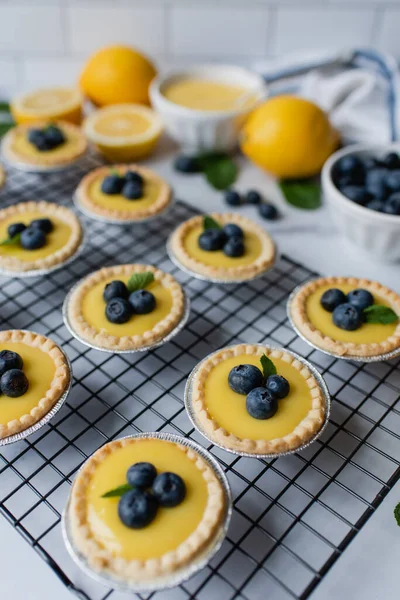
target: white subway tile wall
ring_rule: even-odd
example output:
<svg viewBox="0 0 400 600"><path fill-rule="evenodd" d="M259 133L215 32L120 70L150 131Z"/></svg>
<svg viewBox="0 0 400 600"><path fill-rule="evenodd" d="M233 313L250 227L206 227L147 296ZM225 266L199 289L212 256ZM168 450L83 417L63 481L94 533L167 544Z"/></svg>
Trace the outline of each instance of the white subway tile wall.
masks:
<svg viewBox="0 0 400 600"><path fill-rule="evenodd" d="M252 61L300 50L337 50L357 46L374 46L400 57L400 0L111 0L0 0L0 95L4 97L39 86L75 82L85 58L99 46L119 42L137 46L154 59L161 67L217 60L251 65Z"/></svg>

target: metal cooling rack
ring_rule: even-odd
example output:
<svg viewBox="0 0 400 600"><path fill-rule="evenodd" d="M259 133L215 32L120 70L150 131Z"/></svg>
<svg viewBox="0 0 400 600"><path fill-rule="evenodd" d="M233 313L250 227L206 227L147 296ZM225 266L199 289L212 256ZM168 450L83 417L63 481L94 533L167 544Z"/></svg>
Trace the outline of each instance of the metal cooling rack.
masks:
<svg viewBox="0 0 400 600"><path fill-rule="evenodd" d="M0 510L76 596L86 600L121 600L131 597L105 588L81 574L68 556L61 538L60 517L74 474L85 459L109 439L141 431L167 431L191 437L209 449L217 457L227 472L234 496L234 514L226 542L211 564L180 588L151 595L158 600L226 600L235 598L280 600L306 598L359 531L400 476L400 379L399 360L365 365L337 360L311 349L295 335L287 322L285 304L289 291L315 273L283 256L273 271L249 284L223 287L193 279L178 270L166 257L165 240L175 224L193 215L194 210L179 202L166 217L138 228L120 227L83 219L88 232L88 245L77 261L42 279L18 280L0 279L0 311L2 328L28 328L51 336L68 354L73 367L74 385L67 403L50 423L27 440L2 448L0 455ZM193 430L183 408L183 390L188 373L202 357L223 345L242 342L282 344L308 358L323 374L334 398L330 424L321 438L302 453L269 461L236 457L209 444ZM109 355L86 348L70 336L62 323L61 306L67 290L81 277L101 266L130 261L150 262L174 274L191 298L192 310L186 329L170 343L151 352L128 356ZM3 205L31 199L43 199L71 205L71 195L81 175L98 163L91 157L80 167L60 175L25 175L12 170L0 199Z"/></svg>

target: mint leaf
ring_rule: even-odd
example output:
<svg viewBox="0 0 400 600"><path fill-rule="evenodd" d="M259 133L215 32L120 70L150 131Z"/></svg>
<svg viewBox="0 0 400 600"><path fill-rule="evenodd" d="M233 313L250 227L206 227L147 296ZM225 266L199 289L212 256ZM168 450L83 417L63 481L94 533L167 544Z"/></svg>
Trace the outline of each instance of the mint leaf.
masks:
<svg viewBox="0 0 400 600"><path fill-rule="evenodd" d="M236 181L238 169L235 163L228 155L220 154L207 154L197 158L201 170L202 170L210 184L217 190L224 190L228 188Z"/></svg>
<svg viewBox="0 0 400 600"><path fill-rule="evenodd" d="M101 497L104 498L120 497L130 490L134 489L131 485L127 484L123 484L123 485L117 487L103 494Z"/></svg>
<svg viewBox="0 0 400 600"><path fill-rule="evenodd" d="M400 526L400 503L398 503L395 508L394 511L394 516L396 520L398 526Z"/></svg>
<svg viewBox="0 0 400 600"><path fill-rule="evenodd" d="M4 123L0 122L0 137L1 137L7 133L15 124L12 122L8 123Z"/></svg>
<svg viewBox="0 0 400 600"><path fill-rule="evenodd" d="M221 229L221 225L210 216L208 215L204 215L203 220L203 226L204 230L211 229Z"/></svg>
<svg viewBox="0 0 400 600"><path fill-rule="evenodd" d="M277 374L277 370L274 364L271 359L269 359L265 354L261 356L260 361L262 368L265 380L271 375Z"/></svg>
<svg viewBox="0 0 400 600"><path fill-rule="evenodd" d="M0 112L5 112L10 113L10 105L8 102L4 101L0 101Z"/></svg>
<svg viewBox="0 0 400 600"><path fill-rule="evenodd" d="M389 307L381 305L372 305L364 309L363 313L365 317L366 323L379 324L389 324L394 323L398 321L398 317L396 313Z"/></svg>
<svg viewBox="0 0 400 600"><path fill-rule="evenodd" d="M127 286L130 293L140 289L143 289L149 285L154 281L154 276L152 272L145 272L141 273L136 273L131 276L128 282Z"/></svg>
<svg viewBox="0 0 400 600"><path fill-rule="evenodd" d="M321 189L319 184L312 180L305 180L300 182L282 181L280 182L279 186L288 203L297 208L312 210L319 208L321 205Z"/></svg>
<svg viewBox="0 0 400 600"><path fill-rule="evenodd" d="M1 241L0 242L0 246L3 246L12 245L18 242L20 242L19 241L21 237L21 233L17 233L17 234L10 238L11 237L6 238Z"/></svg>

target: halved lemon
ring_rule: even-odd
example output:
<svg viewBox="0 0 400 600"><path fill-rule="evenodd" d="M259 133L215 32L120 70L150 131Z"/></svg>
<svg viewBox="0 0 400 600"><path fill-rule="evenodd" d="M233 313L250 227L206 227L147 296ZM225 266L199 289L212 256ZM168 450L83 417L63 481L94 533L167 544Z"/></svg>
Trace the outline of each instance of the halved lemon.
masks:
<svg viewBox="0 0 400 600"><path fill-rule="evenodd" d="M74 88L55 87L53 88L44 88L14 98L11 103L11 111L15 121L19 124L41 120L63 120L79 125L82 119L82 109L83 97L79 90Z"/></svg>
<svg viewBox="0 0 400 600"><path fill-rule="evenodd" d="M151 109L138 104L120 104L102 108L94 112L84 121L83 128L87 137L108 160L115 162L127 162L137 160L148 156L153 150L162 132L162 122L159 116Z"/></svg>

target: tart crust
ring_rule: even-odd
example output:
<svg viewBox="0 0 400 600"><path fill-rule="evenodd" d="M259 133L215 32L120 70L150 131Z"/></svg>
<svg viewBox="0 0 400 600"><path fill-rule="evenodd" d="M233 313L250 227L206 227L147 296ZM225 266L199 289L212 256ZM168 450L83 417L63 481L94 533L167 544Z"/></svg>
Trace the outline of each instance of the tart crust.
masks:
<svg viewBox="0 0 400 600"><path fill-rule="evenodd" d="M45 257L31 261L22 261L16 257L11 255L0 255L0 267L10 271L21 272L35 270L45 270L64 262L74 254L82 242L83 238L83 231L79 220L75 214L68 208L52 203L41 201L37 202L31 201L32 202L18 203L0 211L0 222L12 216L17 216L26 213L38 212L43 213L43 217L49 217L53 216L67 223L71 229L71 234L66 244L55 252Z"/></svg>
<svg viewBox="0 0 400 600"><path fill-rule="evenodd" d="M112 196L110 196L110 208L101 207L93 201L89 192L91 185L99 178L103 178L110 174L110 166L99 167L87 174L81 181L76 191L76 197L78 201L84 208L93 213L108 218L117 219L123 221L141 220L147 217L152 217L165 210L172 200L172 192L170 187L167 182L160 177L153 171L145 167L134 164L116 164L112 168L123 174L130 170L136 171L146 180L158 180L160 187L159 195L151 205L141 209L133 211L125 210L117 210L112 208Z"/></svg>
<svg viewBox="0 0 400 600"><path fill-rule="evenodd" d="M193 380L192 397L193 407L198 421L202 426L204 431L210 439L230 450L244 452L252 454L276 454L295 450L313 438L323 425L326 410L325 401L320 387L317 381L306 366L291 354L284 350L273 349L256 345L241 344L231 348L223 349L210 356L201 366L196 373ZM296 427L292 432L282 437L271 440L240 438L226 430L209 414L205 400L205 382L210 372L215 366L233 356L246 355L260 355L265 354L272 359L276 358L287 362L303 376L310 390L312 401L312 407L307 415Z"/></svg>
<svg viewBox="0 0 400 600"><path fill-rule="evenodd" d="M245 281L253 278L267 270L272 266L275 260L276 250L274 242L268 233L260 226L248 218L232 213L212 213L210 216L215 220L222 225L229 223L235 223L241 227L246 231L250 231L257 235L262 244L260 256L252 263L248 265L242 265L225 268L205 264L199 261L188 253L184 245L184 239L192 229L202 224L203 216L201 215L196 216L182 223L173 233L171 237L171 248L176 257L184 266L197 273L223 281L226 280Z"/></svg>
<svg viewBox="0 0 400 600"><path fill-rule="evenodd" d="M208 489L208 500L201 520L197 528L175 549L153 559L141 560L129 560L116 556L98 542L90 527L87 514L86 493L93 475L98 465L108 455L116 449L142 441L142 438L126 438L108 443L98 450L88 459L79 473L72 487L69 511L72 537L79 551L84 554L92 568L98 571L106 572L125 581L145 581L152 580L156 577L165 576L173 573L193 560L205 546L211 542L216 533L223 518L225 502L221 484L212 470L198 453L192 449L174 442L177 447L191 460L202 473Z"/></svg>
<svg viewBox="0 0 400 600"><path fill-rule="evenodd" d="M32 123L20 124L10 130L6 135L3 144L3 151L5 159L11 163L15 162L23 163L30 166L47 167L54 167L66 165L73 162L82 156L86 152L88 144L86 139L79 127L68 122L63 121L55 123L59 128L69 136L73 136L77 143L73 145L67 141L63 146L62 153L53 154L52 152L38 151L34 158L29 154L23 153L16 149L14 143L17 135L26 134L32 127ZM34 122L35 127L42 128L50 123L47 121Z"/></svg>
<svg viewBox="0 0 400 600"><path fill-rule="evenodd" d="M289 308L293 322L300 332L311 342L322 349L343 356L371 357L386 353L400 347L400 321L397 326L395 332L381 343L359 344L334 340L317 329L309 320L306 309L307 298L321 286L330 285L334 287L341 284L348 284L358 288L364 288L386 300L394 311L400 316L400 297L390 289L374 281L352 277L327 277L313 280L300 288L293 298Z"/></svg>
<svg viewBox="0 0 400 600"><path fill-rule="evenodd" d="M71 377L70 369L65 357L58 346L50 339L46 337L30 331L14 330L0 331L0 342L5 343L10 342L21 343L40 349L51 357L56 367L55 373L50 387L45 396L39 399L36 406L29 413L22 416L7 423L0 423L0 440L25 430L37 422L48 413L60 398L69 384Z"/></svg>
<svg viewBox="0 0 400 600"><path fill-rule="evenodd" d="M185 303L184 295L180 284L170 275L150 265L136 264L129 264L103 268L93 273L81 281L71 294L67 309L69 319L72 326L79 335L88 342L108 350L134 350L158 342L177 326L184 313ZM85 320L81 307L84 296L94 285L111 277L118 279L121 275L125 276L147 271L151 271L157 281L170 290L172 298L172 308L166 317L160 321L150 330L141 335L128 336L124 335L117 337L102 330L98 331ZM123 331L123 324L120 329Z"/></svg>

